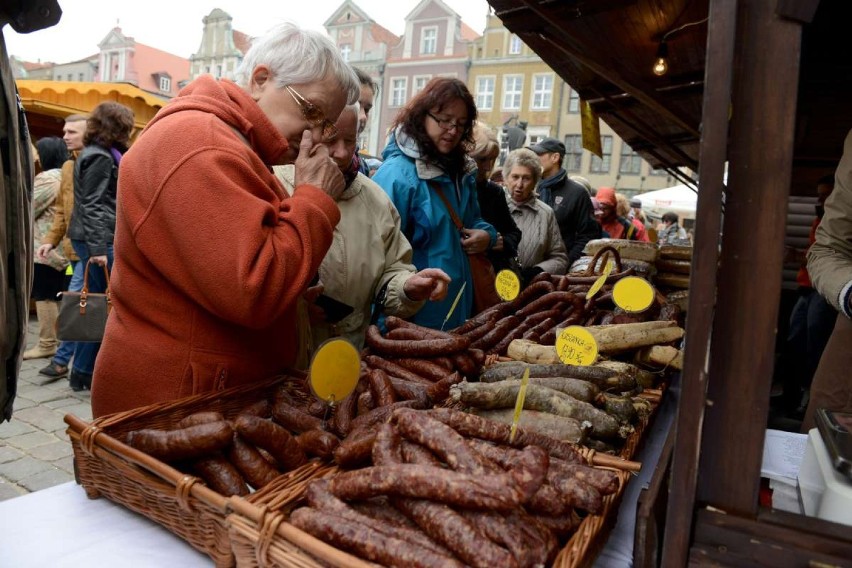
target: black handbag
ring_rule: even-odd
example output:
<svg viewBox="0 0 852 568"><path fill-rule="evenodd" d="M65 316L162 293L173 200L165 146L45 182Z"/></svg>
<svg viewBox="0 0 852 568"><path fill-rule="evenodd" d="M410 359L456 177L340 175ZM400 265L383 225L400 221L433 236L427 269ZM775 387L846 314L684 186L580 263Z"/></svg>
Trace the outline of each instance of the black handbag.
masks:
<svg viewBox="0 0 852 568"><path fill-rule="evenodd" d="M107 266L103 266L107 287L104 293L89 293L88 274L91 260L88 261L84 271L83 288L79 291L63 291L61 295L57 325L57 338L62 341L81 342L102 342L108 314L111 308L109 285L109 273Z"/></svg>

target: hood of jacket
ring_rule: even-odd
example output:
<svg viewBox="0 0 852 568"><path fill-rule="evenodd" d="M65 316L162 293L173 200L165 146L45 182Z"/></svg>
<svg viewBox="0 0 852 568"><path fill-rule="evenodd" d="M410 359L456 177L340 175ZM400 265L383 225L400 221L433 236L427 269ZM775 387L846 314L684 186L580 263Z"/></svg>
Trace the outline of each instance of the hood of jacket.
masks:
<svg viewBox="0 0 852 568"><path fill-rule="evenodd" d="M429 180L442 176L450 176L447 172L436 164L426 161L422 156L422 152L418 143L401 129L401 126L397 126L389 137L387 145L382 153L383 162L393 156L401 154L413 159L415 163L417 174L420 179ZM462 176L476 173L476 165L474 160L466 155Z"/></svg>
<svg viewBox="0 0 852 568"><path fill-rule="evenodd" d="M161 120L176 113L190 111L200 111L215 115L242 136L267 165L282 164L284 154L289 148L288 142L269 120L263 111L245 90L230 80L224 79L217 80L207 75L203 75L188 85L146 125L145 131ZM144 130L140 136L145 134Z"/></svg>

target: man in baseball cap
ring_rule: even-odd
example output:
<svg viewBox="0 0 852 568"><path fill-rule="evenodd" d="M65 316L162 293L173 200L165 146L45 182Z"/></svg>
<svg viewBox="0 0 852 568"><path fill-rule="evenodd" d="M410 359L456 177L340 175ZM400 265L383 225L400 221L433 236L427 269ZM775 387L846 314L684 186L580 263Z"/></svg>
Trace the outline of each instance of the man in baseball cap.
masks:
<svg viewBox="0 0 852 568"><path fill-rule="evenodd" d="M551 207L554 211L561 235L568 253L569 265L580 257L587 242L601 237L601 226L595 221L590 196L583 186L569 178L562 164L566 151L565 145L559 139L547 137L528 147L537 154L542 165L542 179L538 186L539 199Z"/></svg>

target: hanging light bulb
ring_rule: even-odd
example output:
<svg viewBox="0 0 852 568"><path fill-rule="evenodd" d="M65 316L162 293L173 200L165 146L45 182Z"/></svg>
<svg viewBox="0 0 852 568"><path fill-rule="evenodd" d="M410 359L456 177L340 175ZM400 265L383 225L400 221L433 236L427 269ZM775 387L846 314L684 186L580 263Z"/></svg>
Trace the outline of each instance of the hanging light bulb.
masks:
<svg viewBox="0 0 852 568"><path fill-rule="evenodd" d="M661 41L658 48L657 56L651 71L657 76L662 76L666 74L668 70L667 58L668 52L667 44L665 41Z"/></svg>

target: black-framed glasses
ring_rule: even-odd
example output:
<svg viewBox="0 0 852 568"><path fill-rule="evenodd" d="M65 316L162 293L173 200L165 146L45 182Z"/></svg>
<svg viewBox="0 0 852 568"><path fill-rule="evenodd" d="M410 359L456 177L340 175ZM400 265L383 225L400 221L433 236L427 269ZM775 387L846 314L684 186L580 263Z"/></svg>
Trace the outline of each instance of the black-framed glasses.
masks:
<svg viewBox="0 0 852 568"><path fill-rule="evenodd" d="M459 122L451 120L445 119L441 119L437 117L430 112L427 112L427 115L433 119L439 126L441 128L446 131L450 131L454 129L458 131L463 133L467 132L470 127L470 124L466 122Z"/></svg>
<svg viewBox="0 0 852 568"><path fill-rule="evenodd" d="M299 107L304 118L313 128L322 127L322 137L324 141L330 141L335 139L339 133L335 124L328 120L322 111L316 106L287 84L285 88L292 97Z"/></svg>

